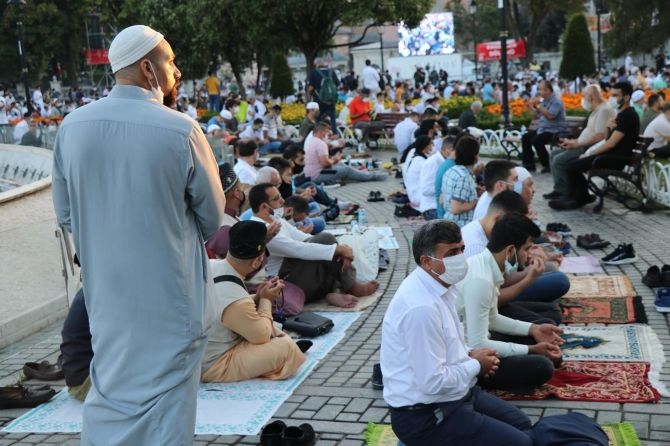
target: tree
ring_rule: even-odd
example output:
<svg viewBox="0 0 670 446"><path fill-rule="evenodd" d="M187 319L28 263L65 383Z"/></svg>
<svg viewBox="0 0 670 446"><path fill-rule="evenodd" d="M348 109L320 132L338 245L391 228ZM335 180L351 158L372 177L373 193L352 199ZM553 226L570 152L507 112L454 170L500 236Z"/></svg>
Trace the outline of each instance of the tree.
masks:
<svg viewBox="0 0 670 446"><path fill-rule="evenodd" d="M613 30L603 35L604 44L612 56L619 57L629 52L638 53L650 53L655 50L663 48L664 44L670 37L670 3L666 0L649 0L642 2L635 2L633 7L630 2L622 0L606 0L606 6L612 14Z"/></svg>
<svg viewBox="0 0 670 446"><path fill-rule="evenodd" d="M596 71L594 56L594 51L585 16L582 14L574 14L569 21L564 35L562 57L559 73L561 77L568 79L573 79L579 76L592 73Z"/></svg>
<svg viewBox="0 0 670 446"><path fill-rule="evenodd" d="M258 0L254 2L263 15L248 20L249 23L261 23L268 28L266 33L300 50L305 55L308 71L313 68L315 59L320 52L340 46L351 45L357 42L337 45L331 41L342 26L367 24L364 32L378 24L403 22L411 27L416 26L433 4L433 0L387 0L381 1L359 0L329 0L325 1L303 0ZM269 16L273 20L266 20Z"/></svg>
<svg viewBox="0 0 670 446"><path fill-rule="evenodd" d="M519 38L523 37L526 41L526 60L532 60L537 44L537 37L542 24L552 11L573 12L583 11L585 3L581 0L507 0L508 7L507 10L510 26L511 34Z"/></svg>
<svg viewBox="0 0 670 446"><path fill-rule="evenodd" d="M281 53L276 53L272 62L271 72L270 95L275 98L279 97L283 100L285 97L294 93L292 74L285 55Z"/></svg>
<svg viewBox="0 0 670 446"><path fill-rule="evenodd" d="M499 40L500 20L500 13L497 7L497 0L477 0L477 10L475 17L476 37L473 31L473 17L462 3L458 0L451 0L447 5L447 9L453 13L454 17L454 30L456 39L461 45L462 48L471 45L475 36L478 43Z"/></svg>

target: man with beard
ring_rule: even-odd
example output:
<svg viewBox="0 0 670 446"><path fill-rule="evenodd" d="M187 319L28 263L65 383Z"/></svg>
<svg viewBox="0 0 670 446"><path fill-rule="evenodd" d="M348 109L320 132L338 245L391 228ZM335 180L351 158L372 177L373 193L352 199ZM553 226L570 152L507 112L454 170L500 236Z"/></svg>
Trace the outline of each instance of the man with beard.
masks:
<svg viewBox="0 0 670 446"><path fill-rule="evenodd" d="M109 47L109 60L117 83L108 96L68 115L60 127L54 150L53 197L58 223L71 230L82 267L85 304L88 311L94 356L90 367L91 387L85 403L81 441L83 445L159 444L164 445L192 444L200 366L206 343L206 333L212 322L211 300L214 292L204 241L217 231L223 218L226 202L218 175L216 161L199 125L187 116L165 106L175 103L180 75L171 46L158 31L137 24L121 31Z"/></svg>

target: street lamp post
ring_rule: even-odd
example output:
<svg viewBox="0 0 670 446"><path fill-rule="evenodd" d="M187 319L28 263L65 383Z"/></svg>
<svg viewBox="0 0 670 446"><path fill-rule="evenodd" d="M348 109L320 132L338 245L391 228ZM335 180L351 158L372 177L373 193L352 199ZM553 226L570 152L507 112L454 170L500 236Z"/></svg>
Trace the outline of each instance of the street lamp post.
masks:
<svg viewBox="0 0 670 446"><path fill-rule="evenodd" d="M381 75L383 76L385 72L384 63L383 42L383 29L381 26L377 28L379 37L380 54L381 64Z"/></svg>
<svg viewBox="0 0 670 446"><path fill-rule="evenodd" d="M498 7L501 12L501 29L500 33L501 45L501 56L502 80L503 84L502 89L502 112L505 129L510 126L509 114L508 91L508 78L507 55L507 44L508 32L506 22L506 11L505 0L498 0Z"/></svg>
<svg viewBox="0 0 670 446"><path fill-rule="evenodd" d="M29 113L33 113L28 83L28 71L25 58L24 50L23 25L22 21L23 11L23 7L27 2L24 0L7 0L7 6L15 5L18 7L18 11L16 23L18 38L18 47L21 70L21 81L23 84L25 89L26 105Z"/></svg>
<svg viewBox="0 0 670 446"><path fill-rule="evenodd" d="M608 11L605 5L603 0L595 0L595 8L597 24L597 63L598 73L601 74L602 65L601 44L601 27L600 16L603 14L607 14Z"/></svg>
<svg viewBox="0 0 670 446"><path fill-rule="evenodd" d="M478 79L478 68L477 45L477 38L476 17L477 7L476 0L472 0L469 7L469 11L472 17L473 35L474 60L475 68L475 83Z"/></svg>

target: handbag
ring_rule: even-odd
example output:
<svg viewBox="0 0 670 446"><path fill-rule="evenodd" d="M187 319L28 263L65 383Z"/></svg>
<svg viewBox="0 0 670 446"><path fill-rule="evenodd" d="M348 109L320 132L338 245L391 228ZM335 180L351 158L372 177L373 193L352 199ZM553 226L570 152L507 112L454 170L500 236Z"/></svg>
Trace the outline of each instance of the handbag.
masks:
<svg viewBox="0 0 670 446"><path fill-rule="evenodd" d="M303 336L314 337L327 333L334 327L334 322L330 319L312 312L304 312L298 315L286 318L283 322L283 328L287 330L293 331Z"/></svg>

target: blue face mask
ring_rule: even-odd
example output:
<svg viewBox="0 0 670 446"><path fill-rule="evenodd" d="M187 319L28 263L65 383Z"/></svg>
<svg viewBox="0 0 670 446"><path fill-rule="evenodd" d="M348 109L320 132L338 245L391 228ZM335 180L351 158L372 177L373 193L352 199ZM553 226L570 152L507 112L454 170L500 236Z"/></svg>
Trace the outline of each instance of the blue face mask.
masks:
<svg viewBox="0 0 670 446"><path fill-rule="evenodd" d="M515 193L521 194L523 187L523 183L520 181L518 181L514 183L514 185L513 189Z"/></svg>
<svg viewBox="0 0 670 446"><path fill-rule="evenodd" d="M514 254L515 262L513 265L506 257L504 265L504 273L506 274L510 274L518 271L519 267L519 265L517 253L516 249L514 249Z"/></svg>

